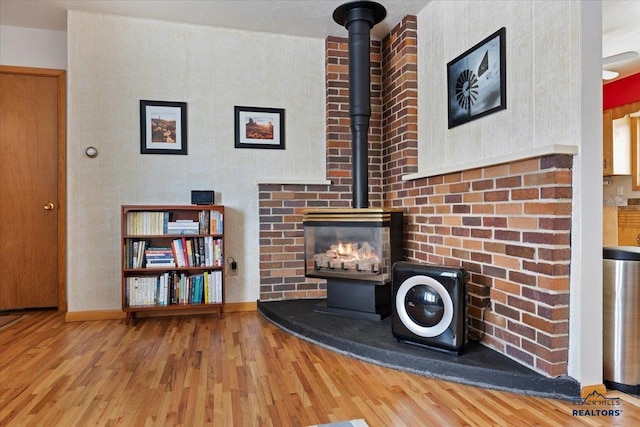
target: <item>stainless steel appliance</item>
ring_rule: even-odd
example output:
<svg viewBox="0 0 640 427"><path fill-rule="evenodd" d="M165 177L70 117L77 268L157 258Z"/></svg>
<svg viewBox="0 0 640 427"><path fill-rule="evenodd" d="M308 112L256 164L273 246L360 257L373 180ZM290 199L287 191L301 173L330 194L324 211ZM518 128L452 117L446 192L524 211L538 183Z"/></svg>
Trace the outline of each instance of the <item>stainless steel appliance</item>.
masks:
<svg viewBox="0 0 640 427"><path fill-rule="evenodd" d="M604 247L603 252L603 354L605 384L610 388L634 394L640 394L640 247L619 246L621 247Z"/></svg>

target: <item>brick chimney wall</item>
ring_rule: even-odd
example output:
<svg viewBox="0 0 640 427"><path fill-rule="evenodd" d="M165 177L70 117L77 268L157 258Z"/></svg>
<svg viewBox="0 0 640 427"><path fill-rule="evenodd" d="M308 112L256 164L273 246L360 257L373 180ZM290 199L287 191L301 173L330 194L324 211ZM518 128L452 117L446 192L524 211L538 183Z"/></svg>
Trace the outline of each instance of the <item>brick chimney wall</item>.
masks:
<svg viewBox="0 0 640 427"><path fill-rule="evenodd" d="M469 273L469 322L471 339L482 337L482 343L546 375L557 376L567 374L568 344L570 242L572 189L572 156L547 156L404 182L402 176L417 171L417 37L415 16L406 16L381 43L372 42L372 108L369 181L371 206L403 207L405 211L405 254L406 260L466 268ZM327 105L327 176L332 185L296 185L264 184L259 186L260 226L260 299L264 300L326 297L325 281L304 278L302 209L317 207L349 207L351 203L351 156L348 105L348 40L330 37L326 41Z"/></svg>
<svg viewBox="0 0 640 427"><path fill-rule="evenodd" d="M307 208L343 208L352 206L352 185L351 172L352 166L349 106L348 59L348 38L329 37L326 41L326 62L327 178L332 185L259 184L260 250L260 300L269 300L326 297L326 281L306 278L304 274L304 249L302 221L302 211ZM371 112L369 136L369 203L372 207L382 207L382 74L380 41L371 41Z"/></svg>

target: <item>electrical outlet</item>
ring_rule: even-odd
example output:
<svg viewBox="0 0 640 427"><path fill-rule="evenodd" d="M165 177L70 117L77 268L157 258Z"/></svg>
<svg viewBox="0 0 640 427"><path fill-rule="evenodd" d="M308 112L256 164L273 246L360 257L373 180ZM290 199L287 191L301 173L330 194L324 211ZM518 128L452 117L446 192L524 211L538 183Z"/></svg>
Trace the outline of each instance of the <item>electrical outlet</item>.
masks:
<svg viewBox="0 0 640 427"><path fill-rule="evenodd" d="M238 272L238 268L237 263L233 257L228 263L229 271L229 275L232 276L237 276Z"/></svg>

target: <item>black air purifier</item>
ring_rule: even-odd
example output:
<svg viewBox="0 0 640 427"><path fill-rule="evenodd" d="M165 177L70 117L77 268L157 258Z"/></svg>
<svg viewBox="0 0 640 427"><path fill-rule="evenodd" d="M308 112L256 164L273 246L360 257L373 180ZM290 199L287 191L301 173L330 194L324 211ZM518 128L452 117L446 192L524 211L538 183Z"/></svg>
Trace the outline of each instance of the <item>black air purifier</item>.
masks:
<svg viewBox="0 0 640 427"><path fill-rule="evenodd" d="M407 262L396 262L392 270L392 332L395 338L406 343L429 347L457 354L461 353L468 340L467 333L467 274L464 268L454 268Z"/></svg>

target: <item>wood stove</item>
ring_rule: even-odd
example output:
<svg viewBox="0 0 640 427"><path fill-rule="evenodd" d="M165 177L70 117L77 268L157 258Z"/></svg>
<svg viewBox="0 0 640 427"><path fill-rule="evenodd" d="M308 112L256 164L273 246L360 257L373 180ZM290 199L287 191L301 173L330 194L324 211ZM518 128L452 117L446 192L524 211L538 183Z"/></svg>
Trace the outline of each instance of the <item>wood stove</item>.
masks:
<svg viewBox="0 0 640 427"><path fill-rule="evenodd" d="M375 320L380 320L391 313L391 269L394 263L403 259L403 209L367 208L348 208L346 209L315 209L304 211L305 277L327 279L327 300L315 309L319 311Z"/></svg>
<svg viewBox="0 0 640 427"><path fill-rule="evenodd" d="M352 156L352 177L353 203L351 209L319 209L306 211L304 216L305 268L306 277L327 279L327 301L317 306L316 311L334 313L353 317L380 320L391 313L391 268L393 263L402 259L403 211L399 209L368 208L368 132L371 113L370 89L370 29L386 17L386 9L381 5L371 1L352 1L339 6L333 13L333 20L348 29L349 35L349 103Z"/></svg>

